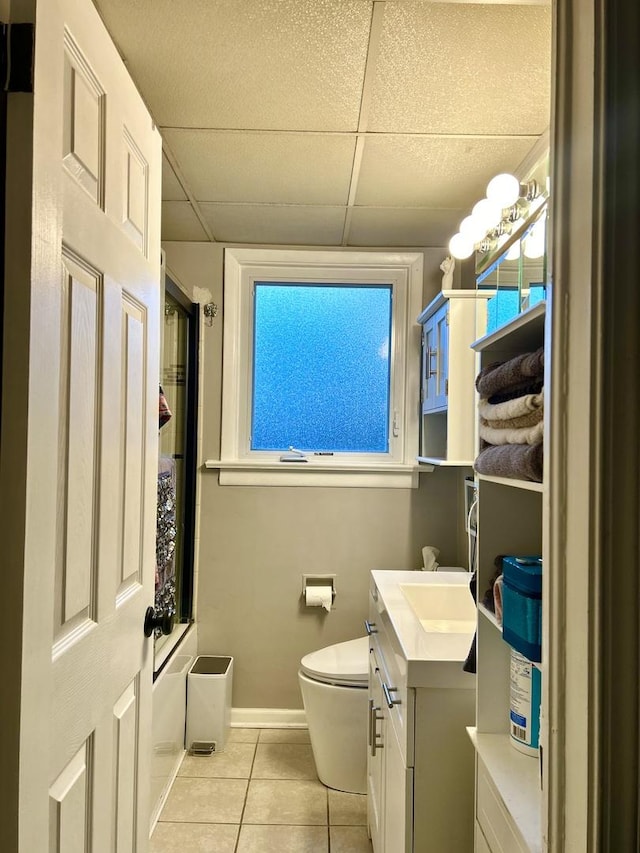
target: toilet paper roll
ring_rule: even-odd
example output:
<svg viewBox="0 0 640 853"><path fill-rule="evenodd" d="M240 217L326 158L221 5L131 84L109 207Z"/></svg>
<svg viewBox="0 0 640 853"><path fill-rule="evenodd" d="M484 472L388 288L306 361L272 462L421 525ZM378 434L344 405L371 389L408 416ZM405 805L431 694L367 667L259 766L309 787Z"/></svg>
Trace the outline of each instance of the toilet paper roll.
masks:
<svg viewBox="0 0 640 853"><path fill-rule="evenodd" d="M332 586L317 585L319 586L308 586L305 590L305 600L306 606L313 607L323 607L327 612L331 610L332 604Z"/></svg>

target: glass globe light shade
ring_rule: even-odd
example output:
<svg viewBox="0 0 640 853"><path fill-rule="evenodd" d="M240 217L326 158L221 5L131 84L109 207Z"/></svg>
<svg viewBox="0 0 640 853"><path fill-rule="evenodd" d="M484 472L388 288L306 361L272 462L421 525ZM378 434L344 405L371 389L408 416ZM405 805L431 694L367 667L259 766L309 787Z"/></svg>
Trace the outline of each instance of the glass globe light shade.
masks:
<svg viewBox="0 0 640 853"><path fill-rule="evenodd" d="M480 242L486 234L487 230L482 223L473 216L471 215L464 218L460 224L459 229L460 233L474 244Z"/></svg>
<svg viewBox="0 0 640 853"><path fill-rule="evenodd" d="M524 257L531 259L536 259L542 257L544 254L545 245L544 240L544 235L539 236L534 233L531 233L524 242Z"/></svg>
<svg viewBox="0 0 640 853"><path fill-rule="evenodd" d="M516 241L509 249L506 254L505 257L506 260L515 260L519 259L520 255L520 241Z"/></svg>
<svg viewBox="0 0 640 853"><path fill-rule="evenodd" d="M502 208L510 207L517 201L520 196L520 183L516 177L507 173L503 173L494 177L487 186L486 193L486 198L497 204Z"/></svg>
<svg viewBox="0 0 640 853"><path fill-rule="evenodd" d="M502 209L500 205L486 198L478 202L472 209L472 216L485 227L485 232L490 230L500 223L502 215Z"/></svg>
<svg viewBox="0 0 640 853"><path fill-rule="evenodd" d="M460 233L456 233L449 241L449 250L452 256L457 259L465 259L471 256L474 249L474 245L472 241Z"/></svg>
<svg viewBox="0 0 640 853"><path fill-rule="evenodd" d="M544 254L546 237L546 211L532 227L525 240L524 245L524 256L531 259L541 258Z"/></svg>

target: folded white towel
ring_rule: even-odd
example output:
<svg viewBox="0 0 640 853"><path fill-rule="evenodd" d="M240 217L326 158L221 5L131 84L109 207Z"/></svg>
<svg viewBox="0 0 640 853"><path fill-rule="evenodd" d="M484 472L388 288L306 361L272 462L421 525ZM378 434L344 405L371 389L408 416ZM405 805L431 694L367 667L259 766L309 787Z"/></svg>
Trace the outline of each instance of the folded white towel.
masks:
<svg viewBox="0 0 640 853"><path fill-rule="evenodd" d="M478 405L479 415L487 420L507 420L527 414L527 413L543 407L543 391L542 393L525 395L500 403L492 404L485 398L480 398Z"/></svg>
<svg viewBox="0 0 640 853"><path fill-rule="evenodd" d="M544 423L541 422L529 428L511 429L498 429L480 424L479 429L480 438L492 445L521 444L533 445L541 442L543 438Z"/></svg>

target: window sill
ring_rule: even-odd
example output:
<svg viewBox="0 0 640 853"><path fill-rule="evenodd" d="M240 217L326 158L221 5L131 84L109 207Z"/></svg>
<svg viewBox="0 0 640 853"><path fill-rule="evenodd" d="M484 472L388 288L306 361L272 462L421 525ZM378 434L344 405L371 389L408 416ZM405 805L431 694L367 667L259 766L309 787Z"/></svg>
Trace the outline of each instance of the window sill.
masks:
<svg viewBox="0 0 640 853"><path fill-rule="evenodd" d="M244 460L206 460L204 464L206 469L219 470L219 485L342 487L399 488L418 488L419 474L434 470L434 466L426 465L391 463L366 463L288 462Z"/></svg>

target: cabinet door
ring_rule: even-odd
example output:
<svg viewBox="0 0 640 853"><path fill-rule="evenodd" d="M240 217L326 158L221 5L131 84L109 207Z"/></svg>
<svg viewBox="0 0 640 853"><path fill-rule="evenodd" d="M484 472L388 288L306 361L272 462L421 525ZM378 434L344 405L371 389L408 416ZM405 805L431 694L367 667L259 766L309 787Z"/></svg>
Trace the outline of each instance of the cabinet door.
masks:
<svg viewBox="0 0 640 853"><path fill-rule="evenodd" d="M384 852L389 853L411 853L413 846L413 769L405 767L402 755L393 725L390 720L386 725L385 752L385 795L383 827L384 831Z"/></svg>
<svg viewBox="0 0 640 853"><path fill-rule="evenodd" d="M448 381L448 304L445 304L425 322L423 330L422 373L422 409L423 413L447 409Z"/></svg>
<svg viewBox="0 0 640 853"><path fill-rule="evenodd" d="M448 350L449 306L447 304L438 311L434 317L435 322L436 358L436 369L434 399L434 407L439 409L447 407L448 387Z"/></svg>
<svg viewBox="0 0 640 853"><path fill-rule="evenodd" d="M425 323L423 330L422 369L422 409L424 413L435 409L437 365L437 345L436 336L435 315Z"/></svg>
<svg viewBox="0 0 640 853"><path fill-rule="evenodd" d="M380 674L376 659L373 649L370 653L369 690L369 700L368 743L369 747L368 760L367 786L368 792L367 803L369 831L375 853L384 853L383 822L384 796L384 755L385 723L382 710L384 704Z"/></svg>

